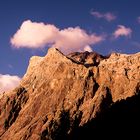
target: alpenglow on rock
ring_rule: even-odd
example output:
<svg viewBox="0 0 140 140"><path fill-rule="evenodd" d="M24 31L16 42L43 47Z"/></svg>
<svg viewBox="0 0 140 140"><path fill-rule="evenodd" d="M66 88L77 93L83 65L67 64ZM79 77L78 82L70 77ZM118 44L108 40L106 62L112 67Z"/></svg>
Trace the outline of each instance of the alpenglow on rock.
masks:
<svg viewBox="0 0 140 140"><path fill-rule="evenodd" d="M139 129L135 128L140 125L140 81L140 53L130 55L114 53L107 57L98 54L94 52L82 52L72 53L66 56L57 49L51 47L45 57L33 56L30 60L28 69L19 86L12 91L4 94L0 99L0 140L83 140L101 139L101 137L113 139L113 137L118 138L132 135L135 140L135 136L139 136L138 133Z"/></svg>

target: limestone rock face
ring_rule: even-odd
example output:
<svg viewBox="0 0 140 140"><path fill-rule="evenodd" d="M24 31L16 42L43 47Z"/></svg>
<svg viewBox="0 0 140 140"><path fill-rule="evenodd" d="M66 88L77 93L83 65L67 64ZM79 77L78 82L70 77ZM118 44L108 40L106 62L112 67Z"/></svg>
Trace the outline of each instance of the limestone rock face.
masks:
<svg viewBox="0 0 140 140"><path fill-rule="evenodd" d="M120 113L120 109L127 112L131 110L135 115L139 113L140 108L138 107L139 103L140 85L140 53L130 55L114 53L107 57L102 56L94 52L73 53L66 56L58 50L54 48L48 49L48 54L44 57L35 56L31 58L27 71L18 87L9 93L5 93L0 100L0 140L65 140L69 139L73 140L90 139L88 136L92 136L93 140L97 134L97 130L102 133L101 127L101 122L104 124L103 117L108 119L104 122L107 122L113 111L116 113L115 117ZM116 121L110 122L115 125ZM106 133L106 128L102 131ZM125 106L124 110L121 108ZM117 113L114 110L117 110Z"/></svg>

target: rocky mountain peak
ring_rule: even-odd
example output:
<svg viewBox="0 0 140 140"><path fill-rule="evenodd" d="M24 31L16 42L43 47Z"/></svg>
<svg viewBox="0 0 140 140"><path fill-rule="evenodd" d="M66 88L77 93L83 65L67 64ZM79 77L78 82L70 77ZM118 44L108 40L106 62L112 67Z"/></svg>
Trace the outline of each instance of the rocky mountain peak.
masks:
<svg viewBox="0 0 140 140"><path fill-rule="evenodd" d="M101 133L104 134L105 138L110 138L110 133L116 134L113 132L117 130L117 136L121 136L118 133L124 132L124 128L128 132L130 127L134 128L137 121L139 121L139 115L140 111L139 107L140 97L140 53L130 55L114 53L107 57L101 55L95 52L77 52L65 55L55 48L48 49L47 55L43 57L33 56L30 60L28 69L22 80L20 85L15 89L9 93L5 93L0 100L0 139L5 140L46 140L58 140L62 139L66 140L89 139L99 139ZM127 135L133 134L132 131ZM119 125L119 129L115 128ZM118 125L116 122L118 120Z"/></svg>

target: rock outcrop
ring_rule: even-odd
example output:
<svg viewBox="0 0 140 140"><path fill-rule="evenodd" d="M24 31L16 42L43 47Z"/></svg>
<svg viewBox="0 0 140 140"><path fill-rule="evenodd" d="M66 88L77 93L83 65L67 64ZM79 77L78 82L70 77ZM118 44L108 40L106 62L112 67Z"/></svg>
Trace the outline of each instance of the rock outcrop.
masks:
<svg viewBox="0 0 140 140"><path fill-rule="evenodd" d="M111 138L111 132L115 138L121 135L128 135L137 134L138 130L135 128L140 122L139 116L140 110L139 106L140 102L140 53L130 55L114 53L107 57L102 56L94 52L73 53L66 56L58 50L54 48L48 49L48 54L44 57L39 57L35 56L31 58L27 71L18 87L9 93L5 93L0 99L0 140L65 140L98 139L102 136L105 138ZM126 130L128 134L124 134Z"/></svg>

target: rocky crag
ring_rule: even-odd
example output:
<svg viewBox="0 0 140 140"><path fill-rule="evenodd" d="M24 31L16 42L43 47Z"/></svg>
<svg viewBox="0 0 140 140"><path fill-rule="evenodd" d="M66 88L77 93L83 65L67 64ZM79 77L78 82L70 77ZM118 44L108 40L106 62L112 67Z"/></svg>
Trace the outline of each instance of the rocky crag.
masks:
<svg viewBox="0 0 140 140"><path fill-rule="evenodd" d="M140 127L140 59L140 53L130 55L114 53L107 57L98 54L94 52L72 53L66 56L57 49L51 47L45 57L33 56L30 60L28 69L19 86L12 91L4 94L0 99L0 139L3 140L83 140L99 139L102 137L110 139L126 137L126 136L139 137L139 129L136 127Z"/></svg>

